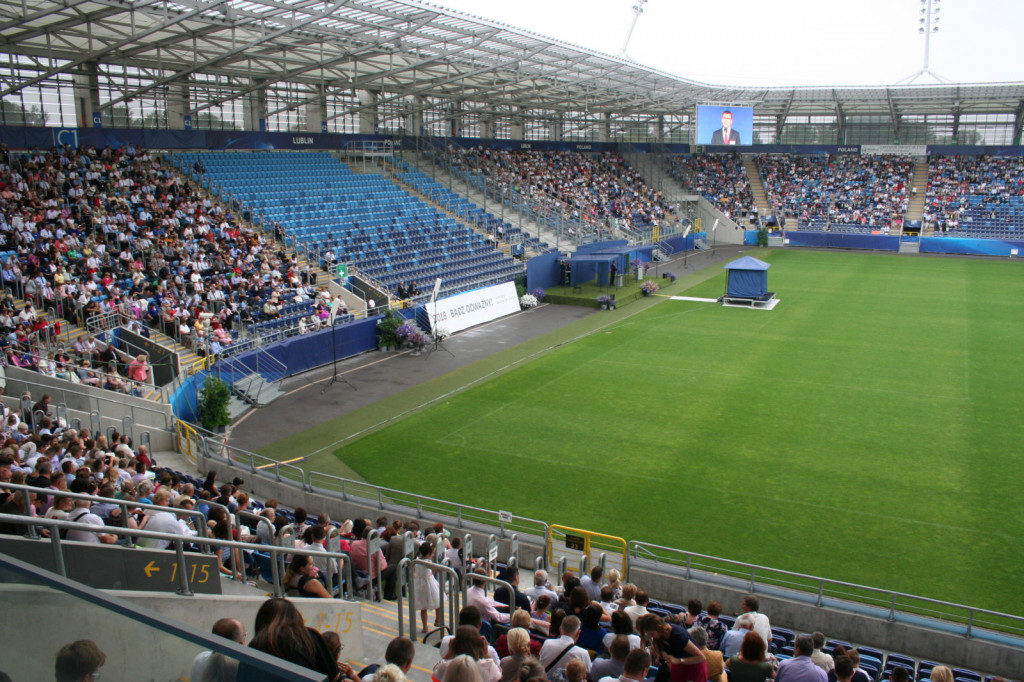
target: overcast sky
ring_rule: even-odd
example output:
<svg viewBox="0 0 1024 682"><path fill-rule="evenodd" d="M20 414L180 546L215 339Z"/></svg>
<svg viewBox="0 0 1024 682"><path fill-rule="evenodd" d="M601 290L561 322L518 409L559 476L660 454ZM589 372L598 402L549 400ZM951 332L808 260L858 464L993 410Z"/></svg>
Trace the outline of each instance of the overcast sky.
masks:
<svg viewBox="0 0 1024 682"><path fill-rule="evenodd" d="M679 76L713 84L750 86L827 85L893 85L920 70L924 63L924 38L917 31L921 0L648 0L630 41L627 54L640 63ZM940 31L931 35L930 70L957 83L1024 81L1024 0L939 0ZM634 15L632 8L637 0L435 0L434 4L500 22L605 53L619 55ZM917 83L936 83L930 77L922 77Z"/></svg>

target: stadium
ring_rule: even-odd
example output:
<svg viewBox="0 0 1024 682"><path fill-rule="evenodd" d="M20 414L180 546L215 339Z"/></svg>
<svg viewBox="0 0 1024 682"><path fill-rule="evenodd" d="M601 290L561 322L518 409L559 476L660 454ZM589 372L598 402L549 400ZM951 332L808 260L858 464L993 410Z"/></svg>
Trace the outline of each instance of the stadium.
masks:
<svg viewBox="0 0 1024 682"><path fill-rule="evenodd" d="M79 656L95 674L99 660L62 645L92 639L105 656L101 674L121 680L200 680L192 660L207 650L238 667L238 679L330 679L332 674L269 655L261 614L269 596L289 598L308 627L342 637L341 661L357 672L382 658L396 634L417 640L409 680L429 679L477 586L453 569L482 565L476 580L518 595L542 568L565 604L580 576L600 587L613 571L651 597L646 612L685 623L718 603L728 626L756 599L775 627L763 637L775 663L801 658L798 634L824 632L823 651L857 649L861 682L955 680L1024 679L1024 607L1020 587L1019 401L1024 190L1024 82L878 86L720 86L685 77L511 25L416 0L5 3L0 111L5 445L0 453L3 589L10 613L4 641L39 641L38 656L0 662L9 679L49 679L55 658ZM426 625L423 568L439 582L436 627ZM325 581L304 580L295 567L311 556ZM391 566L378 577L366 562L380 548ZM497 618L483 629L492 645L509 628ZM234 617L250 639L213 626ZM538 647L558 635L532 624ZM417 555L424 539L439 544L437 555ZM922 22L933 22L933 0L922 0Z"/></svg>

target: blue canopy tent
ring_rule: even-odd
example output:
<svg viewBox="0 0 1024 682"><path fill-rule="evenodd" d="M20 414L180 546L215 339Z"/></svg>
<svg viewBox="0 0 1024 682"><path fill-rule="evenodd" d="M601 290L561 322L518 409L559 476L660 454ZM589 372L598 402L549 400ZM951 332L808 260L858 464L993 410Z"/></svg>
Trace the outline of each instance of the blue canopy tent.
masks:
<svg viewBox="0 0 1024 682"><path fill-rule="evenodd" d="M750 256L746 256L724 266L728 271L727 285L725 298L750 299L761 299L770 298L772 294L767 289L767 270L771 265Z"/></svg>

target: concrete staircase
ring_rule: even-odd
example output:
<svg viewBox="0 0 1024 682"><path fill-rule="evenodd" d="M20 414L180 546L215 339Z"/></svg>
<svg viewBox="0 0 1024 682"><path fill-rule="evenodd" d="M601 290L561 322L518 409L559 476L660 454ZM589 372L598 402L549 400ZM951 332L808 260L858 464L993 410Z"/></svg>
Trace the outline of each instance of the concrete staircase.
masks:
<svg viewBox="0 0 1024 682"><path fill-rule="evenodd" d="M498 217L502 217L502 207L496 199L484 196L482 192L454 176L420 152L408 152L403 155L403 159L419 171L424 173L474 204ZM504 221L532 236L537 236L541 242L545 242L551 247L556 247L561 251L574 251L577 247L567 239L561 238L549 229L538 225L533 220L510 206L504 206ZM424 198L419 193L413 192L417 197ZM431 205L437 206L428 200ZM409 188L403 184L403 188Z"/></svg>
<svg viewBox="0 0 1024 682"><path fill-rule="evenodd" d="M907 220L922 220L926 201L926 194L928 178L928 163L927 159L920 159L915 162L910 188L910 199L905 218Z"/></svg>
<svg viewBox="0 0 1024 682"><path fill-rule="evenodd" d="M63 349L73 356L73 346L81 338L92 335L102 342L103 329L91 330L78 324L75 320L59 317L47 310L36 307L38 316L48 322L54 330L59 323L59 334L55 334L51 340L42 344L42 354ZM187 374L191 368L203 365L203 358L192 350L174 339L149 327L150 341L178 354L180 369ZM142 389L142 398L156 402L164 402L165 397L163 391L151 384ZM16 308L20 311L28 304L25 299L15 299Z"/></svg>
<svg viewBox="0 0 1024 682"><path fill-rule="evenodd" d="M758 210L758 215L764 217L772 214L771 208L754 155L743 155L743 165L749 181L756 206Z"/></svg>
<svg viewBox="0 0 1024 682"><path fill-rule="evenodd" d="M622 156L643 179L648 186L659 189L667 202L674 203L681 201L683 197L695 194L683 186L670 172L667 154L642 154L630 153Z"/></svg>

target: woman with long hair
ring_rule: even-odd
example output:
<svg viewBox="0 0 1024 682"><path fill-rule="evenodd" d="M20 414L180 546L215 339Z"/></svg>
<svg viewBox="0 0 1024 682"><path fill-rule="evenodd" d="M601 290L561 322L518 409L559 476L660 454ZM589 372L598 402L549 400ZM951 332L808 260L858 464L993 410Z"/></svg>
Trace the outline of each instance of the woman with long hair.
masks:
<svg viewBox="0 0 1024 682"><path fill-rule="evenodd" d="M638 631L651 642L651 653L653 661L660 664L655 682L668 682L672 677L671 673L672 667L682 664L704 663L705 659L699 648L691 639L686 629L679 625L665 622L661 617L653 614L645 614L638 619L636 626Z"/></svg>
<svg viewBox="0 0 1024 682"><path fill-rule="evenodd" d="M465 625L457 629L446 653L443 658L434 668L434 676L443 682L447 681L448 669L461 656L467 656L475 661L483 682L499 682L503 676L501 670L488 653L488 646L486 640L480 635L480 631L475 626Z"/></svg>
<svg viewBox="0 0 1024 682"><path fill-rule="evenodd" d="M282 580L282 583L286 589L296 589L301 597L330 598L325 586L318 578L318 569L310 555L294 555Z"/></svg>
<svg viewBox="0 0 1024 682"><path fill-rule="evenodd" d="M336 662L319 632L305 626L300 612L289 600L281 598L270 598L259 608L255 620L255 634L249 646L255 649L326 675L328 680L335 681L339 674Z"/></svg>

